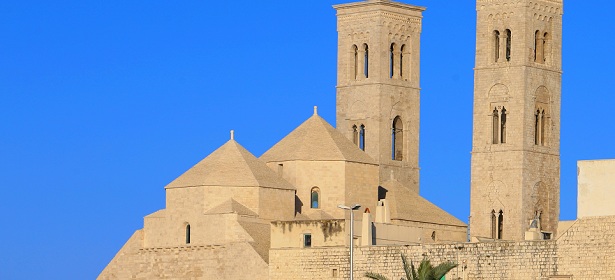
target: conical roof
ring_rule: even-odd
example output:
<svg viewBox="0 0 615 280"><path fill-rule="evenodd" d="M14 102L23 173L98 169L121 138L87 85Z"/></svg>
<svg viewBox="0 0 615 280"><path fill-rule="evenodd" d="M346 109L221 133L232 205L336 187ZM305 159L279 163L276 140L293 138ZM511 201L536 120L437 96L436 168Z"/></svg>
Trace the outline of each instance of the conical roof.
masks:
<svg viewBox="0 0 615 280"><path fill-rule="evenodd" d="M265 162L273 162L299 160L330 161L346 161L363 163L376 164L374 160L328 123L318 115L315 114L307 120L271 148L259 158Z"/></svg>
<svg viewBox="0 0 615 280"><path fill-rule="evenodd" d="M391 219L398 220L421 222L444 225L467 226L466 224L442 209L422 197L417 193L405 187L397 181L392 180L383 183L382 186L388 190L386 199L389 204L391 216Z"/></svg>
<svg viewBox="0 0 615 280"><path fill-rule="evenodd" d="M167 185L165 188L192 187L197 186L223 186L246 187L266 187L270 188L296 190L291 184L281 178L264 163L258 159L234 140L231 139L204 159L199 162L183 174Z"/></svg>

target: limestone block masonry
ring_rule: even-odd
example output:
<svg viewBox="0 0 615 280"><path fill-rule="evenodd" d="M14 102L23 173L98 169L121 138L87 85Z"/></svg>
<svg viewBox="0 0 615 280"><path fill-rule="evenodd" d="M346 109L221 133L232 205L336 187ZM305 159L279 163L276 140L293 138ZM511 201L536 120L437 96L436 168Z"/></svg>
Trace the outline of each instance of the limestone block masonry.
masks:
<svg viewBox="0 0 615 280"><path fill-rule="evenodd" d="M418 149L419 145L420 95L420 41L422 14L425 8L389 1L379 0L375 1L365 1L333 6L337 10L338 24L338 69L336 107L337 129L353 141L380 164L380 184L389 180L396 180L417 193L419 188Z"/></svg>
<svg viewBox="0 0 615 280"><path fill-rule="evenodd" d="M508 240L522 240L531 220L539 216L543 232L555 237L559 215L560 159L561 50L562 44L562 24L563 0L523 0L519 1L499 0L478 0L477 5L477 24L473 126L473 141L471 167L471 193L470 228L472 236Z"/></svg>
<svg viewBox="0 0 615 280"><path fill-rule="evenodd" d="M404 253L416 263L426 257L436 263L447 261L457 262L459 266L451 271L445 278L450 279L505 279L524 280L547 279L615 279L615 220L615 216L580 218L556 240L540 241L501 241L474 243L418 244L400 246L356 247L354 261L355 277L359 280L366 271L382 273L390 279L398 279L403 275L403 271L400 253ZM349 279L349 253L347 248L314 248L312 249L275 249L270 252L269 274L271 279Z"/></svg>

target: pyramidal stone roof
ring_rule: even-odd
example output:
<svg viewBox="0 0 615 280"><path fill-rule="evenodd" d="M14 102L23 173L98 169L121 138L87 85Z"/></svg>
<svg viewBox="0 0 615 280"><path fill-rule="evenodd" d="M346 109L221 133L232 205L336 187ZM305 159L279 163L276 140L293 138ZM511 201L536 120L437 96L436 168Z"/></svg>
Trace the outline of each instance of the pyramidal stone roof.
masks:
<svg viewBox="0 0 615 280"><path fill-rule="evenodd" d="M417 193L405 187L400 183L396 181L388 181L383 183L383 186L389 191L387 194L387 200L390 206L391 219L400 220L422 222L436 224L463 226L467 226L466 224L429 201L422 197Z"/></svg>
<svg viewBox="0 0 615 280"><path fill-rule="evenodd" d="M376 164L374 160L333 127L325 120L319 116L315 114L295 129L261 156L260 159L266 162L274 162L300 160L327 161L344 161L373 164Z"/></svg>
<svg viewBox="0 0 615 280"><path fill-rule="evenodd" d="M280 177L264 163L231 138L230 140L170 183L165 188L174 188L204 186L257 187L294 190L296 188Z"/></svg>
<svg viewBox="0 0 615 280"><path fill-rule="evenodd" d="M229 199L205 212L205 214L222 214L235 213L244 216L254 216L254 217L258 216L257 214L248 208L233 199Z"/></svg>

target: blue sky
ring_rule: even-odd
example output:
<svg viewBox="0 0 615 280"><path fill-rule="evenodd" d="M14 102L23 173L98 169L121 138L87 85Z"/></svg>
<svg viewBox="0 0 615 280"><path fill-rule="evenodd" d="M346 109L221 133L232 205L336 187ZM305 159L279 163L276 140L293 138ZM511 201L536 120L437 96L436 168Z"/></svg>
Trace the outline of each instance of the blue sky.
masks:
<svg viewBox="0 0 615 280"><path fill-rule="evenodd" d="M0 279L94 279L136 229L142 228L144 216L165 207L165 185L228 140L230 129L236 130L236 140L258 157L312 114L312 106L318 105L320 116L335 124L336 32L335 12L330 6L344 1L87 1L67 0L53 1L0 1L0 183L2 190L0 209ZM409 3L428 7L423 20L421 80L421 194L460 219L468 221L475 29L475 1L417 0ZM615 6L611 0L565 1L564 29L561 158L561 219L576 218L576 160L615 158L612 106L615 102L613 91L615 37L608 35L615 22L610 12ZM445 138L440 134L443 126L448 131Z"/></svg>

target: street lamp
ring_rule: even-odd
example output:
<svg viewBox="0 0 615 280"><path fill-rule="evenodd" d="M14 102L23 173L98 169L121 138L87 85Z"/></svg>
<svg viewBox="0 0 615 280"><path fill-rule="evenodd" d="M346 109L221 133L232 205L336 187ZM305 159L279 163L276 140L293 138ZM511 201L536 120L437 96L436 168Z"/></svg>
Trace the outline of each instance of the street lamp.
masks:
<svg viewBox="0 0 615 280"><path fill-rule="evenodd" d="M350 280L353 280L353 246L354 226L354 217L353 210L358 210L361 206L358 204L351 206L340 205L342 204L338 205L338 208L351 211L350 212L350 244L349 242L350 250Z"/></svg>

